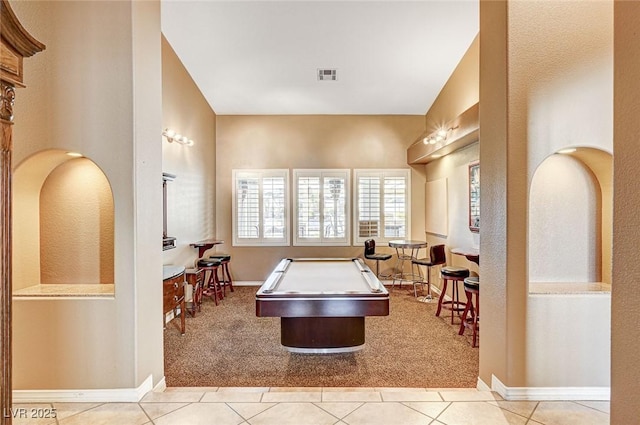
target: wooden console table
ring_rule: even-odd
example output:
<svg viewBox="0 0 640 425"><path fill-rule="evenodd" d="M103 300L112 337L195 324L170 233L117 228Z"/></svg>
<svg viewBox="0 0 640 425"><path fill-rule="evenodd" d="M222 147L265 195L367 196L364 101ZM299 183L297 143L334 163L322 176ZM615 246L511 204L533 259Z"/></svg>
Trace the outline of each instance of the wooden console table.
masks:
<svg viewBox="0 0 640 425"><path fill-rule="evenodd" d="M185 295L184 291L185 279L185 266L163 266L163 327L165 327L166 321L166 314L173 311L175 318L176 310L180 307L181 329L181 334L185 335Z"/></svg>

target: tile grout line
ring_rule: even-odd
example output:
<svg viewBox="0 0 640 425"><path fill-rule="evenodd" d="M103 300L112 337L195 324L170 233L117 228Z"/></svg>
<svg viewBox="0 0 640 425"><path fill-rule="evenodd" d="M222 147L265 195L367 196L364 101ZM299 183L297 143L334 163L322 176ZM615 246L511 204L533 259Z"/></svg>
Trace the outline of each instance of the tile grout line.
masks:
<svg viewBox="0 0 640 425"><path fill-rule="evenodd" d="M455 402L448 402L449 404L434 418L434 422L436 420L440 422L439 419L446 410L450 408L453 404Z"/></svg>
<svg viewBox="0 0 640 425"><path fill-rule="evenodd" d="M609 415L610 417L610 413L605 412L597 408L583 404L582 402L587 402L591 400L573 400L571 402L580 406L585 407L598 412ZM602 400L593 400L596 401L604 401Z"/></svg>
<svg viewBox="0 0 640 425"><path fill-rule="evenodd" d="M430 424L431 423L435 420L437 419L430 416L425 413L413 408L413 407L406 405L407 402L400 402L402 405L418 413L423 415L431 420ZM433 401L432 403L434 403Z"/></svg>
<svg viewBox="0 0 640 425"><path fill-rule="evenodd" d="M340 418L328 411L320 406L318 406L317 402L311 402L311 404L312 404L323 411L337 419L338 420L337 424L338 423L342 421L342 418ZM348 416L350 413L346 415ZM321 401L320 403L322 403ZM359 405L358 407L360 407ZM355 412L355 409L354 410Z"/></svg>
<svg viewBox="0 0 640 425"><path fill-rule="evenodd" d="M140 409L148 419L149 419L150 423L154 424L154 420L150 417L146 410L145 410L141 404L140 400L138 403L136 403Z"/></svg>
<svg viewBox="0 0 640 425"><path fill-rule="evenodd" d="M491 404L493 402L491 401L482 401L485 403L491 406L496 407L502 411L504 411L526 419L525 425L531 420L531 416L533 415L533 412L537 406L537 402L533 410L528 415L524 415L508 409L503 407L498 404L498 400L492 400L497 403L495 405ZM499 400L501 401L510 402L507 400Z"/></svg>
<svg viewBox="0 0 640 425"><path fill-rule="evenodd" d="M532 411L527 421L528 424L531 420L532 421L534 420L532 419L536 411L540 405L540 402L538 401L537 400L536 404L532 410ZM540 423L542 423L541 421Z"/></svg>

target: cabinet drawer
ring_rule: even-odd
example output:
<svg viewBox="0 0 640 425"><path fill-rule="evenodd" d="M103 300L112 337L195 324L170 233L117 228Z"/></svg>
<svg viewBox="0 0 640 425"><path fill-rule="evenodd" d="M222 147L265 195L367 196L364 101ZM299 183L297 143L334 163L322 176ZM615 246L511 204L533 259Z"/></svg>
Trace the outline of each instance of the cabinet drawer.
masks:
<svg viewBox="0 0 640 425"><path fill-rule="evenodd" d="M181 296L172 294L168 294L163 297L163 312L166 313L173 310L175 308L180 304L184 297L185 296Z"/></svg>
<svg viewBox="0 0 640 425"><path fill-rule="evenodd" d="M163 295L172 294L184 295L184 275L181 275L174 278L163 281Z"/></svg>
<svg viewBox="0 0 640 425"><path fill-rule="evenodd" d="M184 298L184 273L174 277L163 281L163 311L166 313L174 309L178 305L179 305Z"/></svg>

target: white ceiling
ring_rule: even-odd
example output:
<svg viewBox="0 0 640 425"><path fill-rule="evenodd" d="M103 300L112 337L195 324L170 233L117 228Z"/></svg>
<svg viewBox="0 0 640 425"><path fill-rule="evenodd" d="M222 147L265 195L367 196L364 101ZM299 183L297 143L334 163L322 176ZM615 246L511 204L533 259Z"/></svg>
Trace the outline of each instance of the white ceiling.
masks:
<svg viewBox="0 0 640 425"><path fill-rule="evenodd" d="M162 31L216 113L222 115L257 114L425 114L479 31L479 0L418 1L266 1L162 0ZM337 68L338 81L317 81L317 68Z"/></svg>

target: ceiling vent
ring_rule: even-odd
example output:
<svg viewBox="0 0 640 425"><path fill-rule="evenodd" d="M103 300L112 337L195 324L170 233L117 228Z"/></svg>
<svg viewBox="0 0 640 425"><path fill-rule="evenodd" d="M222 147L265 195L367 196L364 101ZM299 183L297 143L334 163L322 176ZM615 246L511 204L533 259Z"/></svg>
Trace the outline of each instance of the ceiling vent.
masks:
<svg viewBox="0 0 640 425"><path fill-rule="evenodd" d="M337 79L337 69L318 69L317 71L318 81L336 81Z"/></svg>

